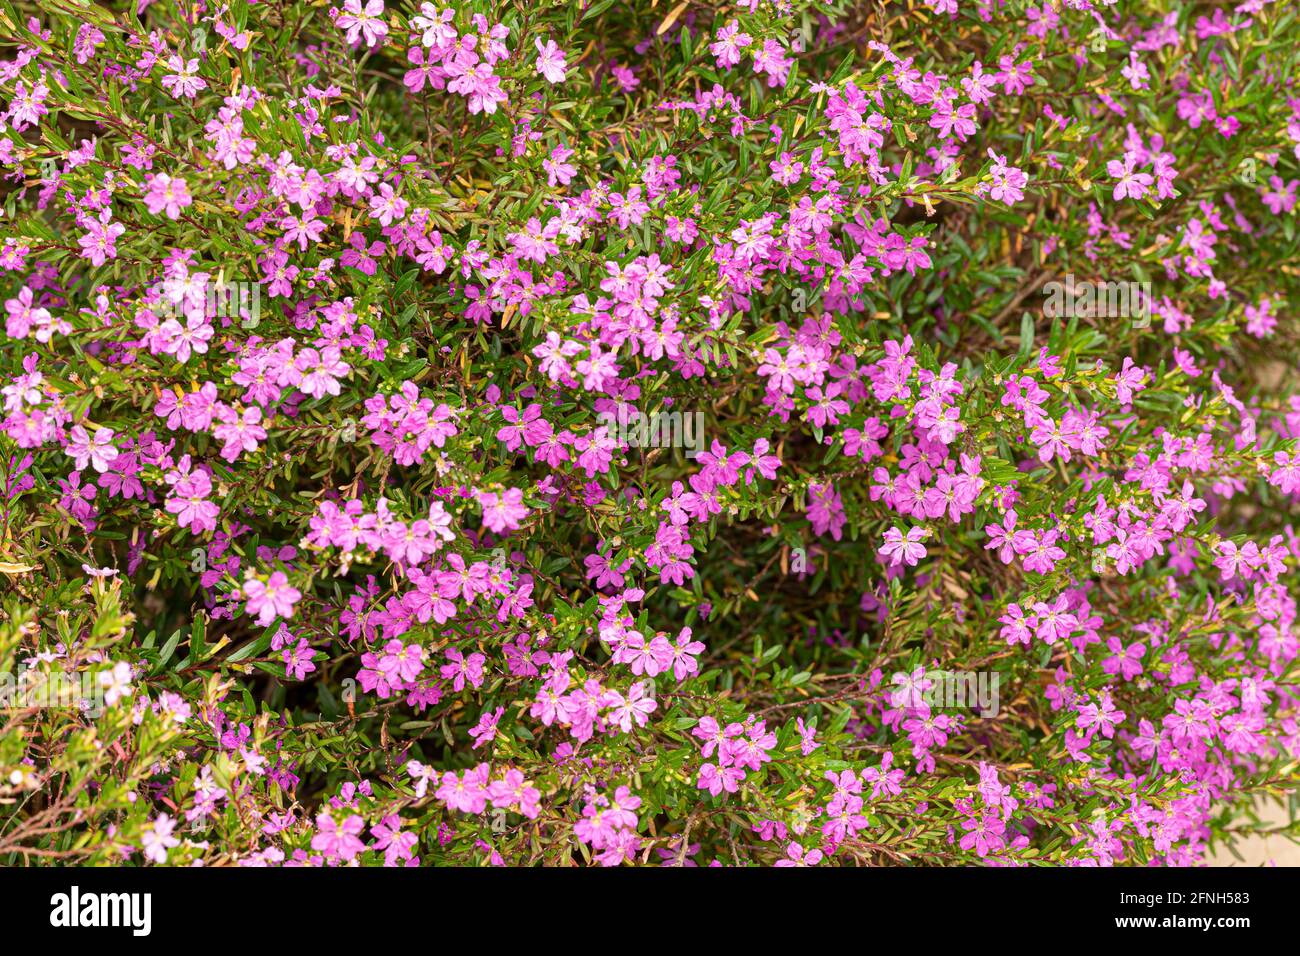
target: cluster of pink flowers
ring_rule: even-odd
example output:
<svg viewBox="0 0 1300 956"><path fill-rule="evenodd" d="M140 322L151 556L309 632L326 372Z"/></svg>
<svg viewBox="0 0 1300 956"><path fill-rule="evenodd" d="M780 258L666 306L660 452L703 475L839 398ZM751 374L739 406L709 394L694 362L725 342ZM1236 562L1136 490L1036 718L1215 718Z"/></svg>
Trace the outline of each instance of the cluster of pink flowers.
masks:
<svg viewBox="0 0 1300 956"><path fill-rule="evenodd" d="M509 32L504 23L491 24L481 13L472 16L473 31L459 34L453 22L455 12L451 7L440 11L432 3L422 3L419 15L410 19L413 45L407 50L407 59L411 66L404 75L405 86L413 93L419 93L427 86L432 90L447 90L465 97L470 114L493 114L508 98L493 67L511 55L506 42ZM563 56L551 49L539 57L538 69L552 83L564 78Z"/></svg>
<svg viewBox="0 0 1300 956"><path fill-rule="evenodd" d="M361 424L370 432L370 440L400 465L409 466L419 464L431 447L443 448L448 440L458 433L454 411L444 403L436 406L429 398L420 398L418 388L414 383L407 381L402 383L398 394L387 396L380 394L367 399L365 406L367 413L361 420Z"/></svg>
<svg viewBox="0 0 1300 956"><path fill-rule="evenodd" d="M636 812L642 802L626 785L619 785L610 796L589 788L581 817L574 825L574 836L580 841L598 851L595 859L603 866L614 866L633 859L641 846L641 840L636 831L639 821Z"/></svg>
<svg viewBox="0 0 1300 956"><path fill-rule="evenodd" d="M557 725L568 729L570 736L579 743L589 742L596 733L614 734L631 732L635 728L645 727L658 706L654 696L654 682L646 681L632 684L625 693L603 686L593 677L579 683L569 666L574 654L567 651L559 654L549 654L544 662L548 668L536 697L528 712L544 726Z"/></svg>
<svg viewBox="0 0 1300 956"><path fill-rule="evenodd" d="M722 793L737 793L749 772L763 772L763 765L771 761L770 753L777 743L777 736L767 729L765 720L756 719L751 715L742 722L734 722L722 727L714 717L703 716L691 733L702 741L701 754L706 760L699 769L696 784L698 788L716 796Z"/></svg>
<svg viewBox="0 0 1300 956"><path fill-rule="evenodd" d="M457 537L451 527L452 518L441 501L435 499L429 504L428 517L404 521L392 512L386 499L379 498L374 511L368 511L359 499L349 499L341 508L333 501L322 501L310 522L310 531L305 540L307 544L317 548L335 547L349 554L360 548L373 553L384 553L393 561L416 567Z"/></svg>
<svg viewBox="0 0 1300 956"><path fill-rule="evenodd" d="M513 811L529 819L535 819L539 813L540 792L528 782L522 773L516 769L508 769L501 778L493 780L491 764L482 763L462 773L448 772L442 773L416 760L409 760L404 768L413 781L415 795L420 798L425 795L431 783L436 784L435 796L450 809L469 814L483 814L490 803L493 808Z"/></svg>

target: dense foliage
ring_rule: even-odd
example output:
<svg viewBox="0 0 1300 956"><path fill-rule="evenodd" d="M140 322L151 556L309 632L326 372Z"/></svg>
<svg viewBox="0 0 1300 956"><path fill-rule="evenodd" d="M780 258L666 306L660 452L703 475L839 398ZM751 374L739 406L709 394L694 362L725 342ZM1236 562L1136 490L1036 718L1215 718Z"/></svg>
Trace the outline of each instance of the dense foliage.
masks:
<svg viewBox="0 0 1300 956"><path fill-rule="evenodd" d="M1288 2L938 0L901 2L574 0L116 3L0 0L0 289L5 333L0 361L0 862L288 865L1195 864L1254 825L1257 801L1294 792L1300 751L1296 607L1300 481L1297 9Z"/></svg>

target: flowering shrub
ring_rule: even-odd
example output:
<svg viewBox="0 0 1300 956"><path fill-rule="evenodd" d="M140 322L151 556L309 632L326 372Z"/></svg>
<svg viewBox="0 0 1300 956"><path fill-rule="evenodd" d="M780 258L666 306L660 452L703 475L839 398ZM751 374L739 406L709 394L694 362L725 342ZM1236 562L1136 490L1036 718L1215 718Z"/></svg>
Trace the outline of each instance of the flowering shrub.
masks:
<svg viewBox="0 0 1300 956"><path fill-rule="evenodd" d="M3 182L0 616L0 862L273 864L1195 864L1251 825L1254 802L1297 785L1297 537L1290 518L1300 500L1297 194L1300 142L1296 12L1290 4L979 0L877 5L804 0L392 3L0 1L0 178Z"/></svg>

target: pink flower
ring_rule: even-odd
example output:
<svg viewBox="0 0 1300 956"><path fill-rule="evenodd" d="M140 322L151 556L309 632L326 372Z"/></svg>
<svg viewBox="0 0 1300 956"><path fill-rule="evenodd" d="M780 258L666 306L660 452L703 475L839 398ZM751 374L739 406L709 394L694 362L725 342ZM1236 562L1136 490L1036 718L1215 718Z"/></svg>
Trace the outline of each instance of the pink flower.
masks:
<svg viewBox="0 0 1300 956"><path fill-rule="evenodd" d="M790 842L787 847L787 857L774 863L775 867L803 867L814 866L821 862L825 855L818 849L806 851L803 846L795 842Z"/></svg>
<svg viewBox="0 0 1300 956"><path fill-rule="evenodd" d="M384 816L380 822L371 826L371 834L377 839L372 849L385 852L385 866L396 866L399 861L410 861L413 857L414 849L418 843L418 835L414 832L401 830L401 817L396 813L391 813Z"/></svg>
<svg viewBox="0 0 1300 956"><path fill-rule="evenodd" d="M383 0L367 0L363 7L361 0L345 0L342 13L337 13L336 24L345 31L345 39L348 44L354 44L364 37L366 47L376 47L388 34L388 24L383 20L384 8Z"/></svg>
<svg viewBox="0 0 1300 956"><path fill-rule="evenodd" d="M165 511L177 516L178 525L183 528L188 527L195 535L216 529L216 520L220 513L219 507L206 499L212 490L210 477L204 472L196 470L177 481L165 502Z"/></svg>
<svg viewBox="0 0 1300 956"><path fill-rule="evenodd" d="M109 213L106 208L99 221L91 220L84 225L88 232L77 239L82 251L81 256L97 267L117 256L115 240L125 232L125 226L109 219Z"/></svg>
<svg viewBox="0 0 1300 956"><path fill-rule="evenodd" d="M744 770L735 766L726 766L720 767L712 763L706 763L701 766L697 782L697 788L707 790L715 797L723 792L734 793L739 789L739 784L744 780L745 774Z"/></svg>
<svg viewBox="0 0 1300 956"><path fill-rule="evenodd" d="M888 559L891 566L905 565L914 566L927 554L927 550L921 542L928 537L929 531L923 527L913 527L905 535L896 525L885 532L884 544L880 549L880 554Z"/></svg>
<svg viewBox="0 0 1300 956"><path fill-rule="evenodd" d="M1078 619L1067 611L1069 605L1066 597L1062 595L1057 597L1054 603L1050 605L1044 602L1037 602L1033 608L1037 623L1034 635L1049 645L1055 644L1058 640L1069 638L1078 625Z"/></svg>
<svg viewBox="0 0 1300 956"><path fill-rule="evenodd" d="M706 646L701 642L692 640L692 629L684 626L679 633L676 643L671 648L671 665L674 677L680 682L699 672L698 655L704 652Z"/></svg>
<svg viewBox="0 0 1300 956"><path fill-rule="evenodd" d="M314 672L316 667L312 660L314 652L309 642L304 638L300 638L295 648L284 648L282 654L286 667L286 674L297 680L304 680L308 674Z"/></svg>
<svg viewBox="0 0 1300 956"><path fill-rule="evenodd" d="M329 813L321 813L317 818L317 833L313 837L311 843L312 848L321 852L330 860L350 861L365 849L364 844L359 837L365 828L364 818L355 814L349 816L340 824Z"/></svg>
<svg viewBox="0 0 1300 956"><path fill-rule="evenodd" d="M256 615L259 626L267 626L278 616L287 619L291 617L295 606L301 598L301 593L289 584L287 576L282 571L274 571L266 582L254 577L249 577L244 584L243 592L247 602L245 609L248 614Z"/></svg>
<svg viewBox="0 0 1300 956"><path fill-rule="evenodd" d="M160 173L147 177L147 188L142 197L149 212L154 215L165 213L168 218L174 220L179 218L181 210L192 205L193 201L185 180Z"/></svg>
<svg viewBox="0 0 1300 956"><path fill-rule="evenodd" d="M658 707L652 695L653 681L647 681L633 685L626 698L614 691L608 693L612 702L608 718L625 733L630 733L634 725L638 727L646 726L650 714Z"/></svg>
<svg viewBox="0 0 1300 956"><path fill-rule="evenodd" d="M742 51L752 43L752 37L741 30L736 20L732 19L718 31L716 41L710 44L709 49L715 58L716 64L723 69L728 69L740 62Z"/></svg>
<svg viewBox="0 0 1300 956"><path fill-rule="evenodd" d="M566 75L566 60L565 53L553 41L548 39L543 45L542 39L538 38L534 41L538 54L535 64L536 69L549 83L554 84L562 82Z"/></svg>
<svg viewBox="0 0 1300 956"><path fill-rule="evenodd" d="M379 660L379 669L389 676L394 683L415 681L422 669L425 650L417 644L403 645L401 640L395 639L387 642L384 647L384 653Z"/></svg>
<svg viewBox="0 0 1300 956"><path fill-rule="evenodd" d="M1100 705L1090 702L1080 707L1076 725L1086 731L1100 730L1104 737L1112 738L1118 724L1124 720L1126 715L1114 707L1109 693L1104 691L1100 695Z"/></svg>
<svg viewBox="0 0 1300 956"><path fill-rule="evenodd" d="M1117 180L1113 193L1113 198L1118 201L1126 197L1139 199L1146 194L1153 181L1153 177L1146 173L1134 171L1137 160L1136 154L1127 151L1122 160L1112 160L1107 163L1107 173Z"/></svg>
<svg viewBox="0 0 1300 956"><path fill-rule="evenodd" d="M380 183L378 192L370 197L371 218L378 219L381 225L388 226L395 221L399 221L405 217L409 204L406 200L397 195L392 186L387 183ZM379 0L371 0L372 3Z"/></svg>
<svg viewBox="0 0 1300 956"><path fill-rule="evenodd" d="M483 526L497 534L518 529L522 521L529 513L529 509L522 504L523 493L520 489L510 488L499 494L492 492L478 492L478 501L482 508Z"/></svg>
<svg viewBox="0 0 1300 956"><path fill-rule="evenodd" d="M202 90L207 88L207 82L197 74L199 69L199 59L195 58L185 61L180 55L174 55L167 60L167 66L172 72L162 78L162 84L176 99L192 99Z"/></svg>
<svg viewBox="0 0 1300 956"><path fill-rule="evenodd" d="M539 803L541 794L538 789L529 785L523 773L515 768L507 771L504 778L489 784L488 795L494 807L501 808L513 808L529 819L535 819L540 813Z"/></svg>
<svg viewBox="0 0 1300 956"><path fill-rule="evenodd" d="M451 772L445 772L435 795L451 809L474 814L482 813L486 808L488 791L487 786L490 767L487 763L483 763L473 770L467 770L461 775Z"/></svg>
<svg viewBox="0 0 1300 956"><path fill-rule="evenodd" d="M492 741L497 736L497 725L504 712L504 707L497 707L496 709L484 712L475 726L470 729L470 734L473 739L472 748L476 749Z"/></svg>
<svg viewBox="0 0 1300 956"><path fill-rule="evenodd" d="M114 433L111 429L99 427L92 439L83 426L77 425L70 430L70 438L65 448L66 454L74 459L78 470L84 470L89 464L97 473L104 473L119 456L119 451L113 444Z"/></svg>
<svg viewBox="0 0 1300 956"><path fill-rule="evenodd" d="M141 832L141 845L145 858L157 864L166 864L169 849L179 845L180 839L171 835L177 822L165 813L161 813Z"/></svg>

